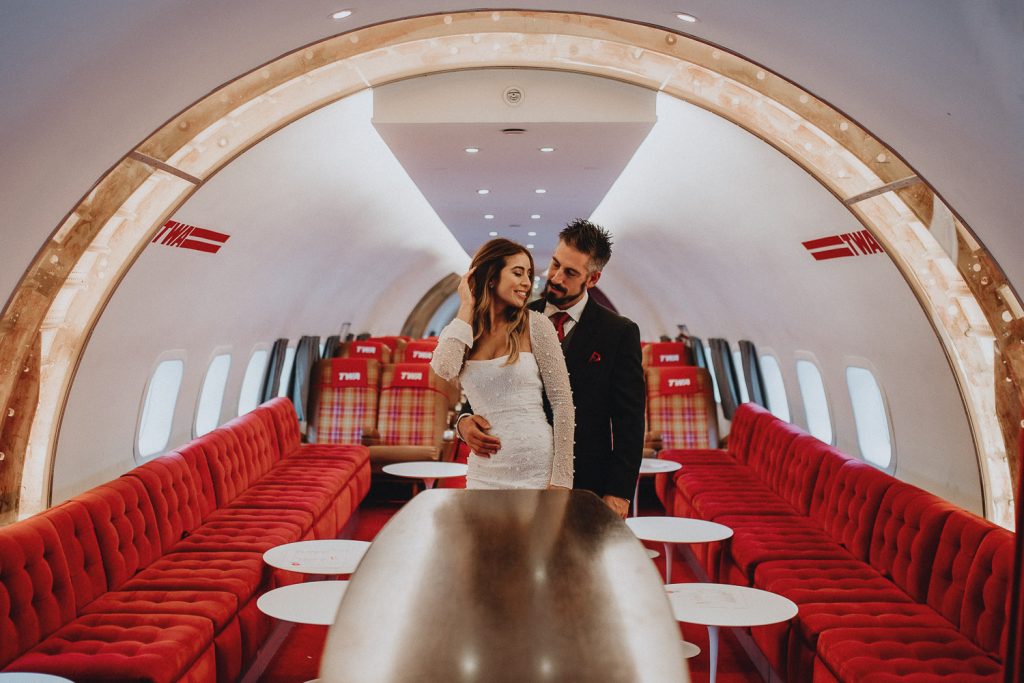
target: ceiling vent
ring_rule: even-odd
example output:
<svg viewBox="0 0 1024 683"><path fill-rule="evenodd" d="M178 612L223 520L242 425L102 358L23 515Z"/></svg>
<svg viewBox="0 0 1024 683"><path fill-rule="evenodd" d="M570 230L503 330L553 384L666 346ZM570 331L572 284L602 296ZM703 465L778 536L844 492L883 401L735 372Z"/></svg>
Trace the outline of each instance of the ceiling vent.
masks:
<svg viewBox="0 0 1024 683"><path fill-rule="evenodd" d="M522 88L515 86L510 86L503 91L503 99L506 104L510 106L517 106L521 104L525 97L525 94Z"/></svg>

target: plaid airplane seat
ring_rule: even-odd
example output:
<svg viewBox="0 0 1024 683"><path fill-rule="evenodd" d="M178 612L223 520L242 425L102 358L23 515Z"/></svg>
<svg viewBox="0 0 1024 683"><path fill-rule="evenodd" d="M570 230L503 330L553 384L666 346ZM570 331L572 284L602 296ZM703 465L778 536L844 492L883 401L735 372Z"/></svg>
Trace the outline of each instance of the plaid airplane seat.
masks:
<svg viewBox="0 0 1024 683"><path fill-rule="evenodd" d="M316 371L314 422L311 426L313 433L311 440L320 443L362 444L364 436L374 435L378 416L378 406L380 365L377 361L361 358L335 358L321 361L317 364Z"/></svg>
<svg viewBox="0 0 1024 683"><path fill-rule="evenodd" d="M399 363L384 369L378 421L378 431L381 445L400 446L421 446L440 447L447 424L448 401L446 384L425 363Z"/></svg>
<svg viewBox="0 0 1024 683"><path fill-rule="evenodd" d="M349 342L343 345L340 354L341 357L350 358L362 358L375 361L383 365L391 362L392 358L392 348L388 345L380 340L357 340Z"/></svg>
<svg viewBox="0 0 1024 683"><path fill-rule="evenodd" d="M690 365L689 352L683 342L652 342L642 347L642 368Z"/></svg>
<svg viewBox="0 0 1024 683"><path fill-rule="evenodd" d="M717 416L710 377L707 370L693 366L667 366L646 368L648 433L645 446L663 449L704 449L717 447Z"/></svg>

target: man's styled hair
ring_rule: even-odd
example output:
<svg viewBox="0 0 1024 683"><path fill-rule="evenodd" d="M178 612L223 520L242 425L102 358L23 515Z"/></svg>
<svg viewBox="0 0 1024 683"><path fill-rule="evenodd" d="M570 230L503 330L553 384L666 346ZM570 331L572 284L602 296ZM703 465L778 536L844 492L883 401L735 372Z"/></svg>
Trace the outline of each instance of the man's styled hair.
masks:
<svg viewBox="0 0 1024 683"><path fill-rule="evenodd" d="M591 273L602 270L610 259L612 242L610 234L602 227L584 219L574 219L559 234L559 239L567 245L589 256L591 268Z"/></svg>

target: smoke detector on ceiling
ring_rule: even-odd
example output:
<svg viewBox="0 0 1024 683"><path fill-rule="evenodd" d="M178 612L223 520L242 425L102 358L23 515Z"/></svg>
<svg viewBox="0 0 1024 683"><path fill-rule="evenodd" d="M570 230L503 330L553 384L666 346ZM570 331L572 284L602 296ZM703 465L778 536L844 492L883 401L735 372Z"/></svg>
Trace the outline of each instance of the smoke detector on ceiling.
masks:
<svg viewBox="0 0 1024 683"><path fill-rule="evenodd" d="M525 97L523 89L517 86L510 86L504 90L502 97L505 103L510 106L517 106L521 104Z"/></svg>

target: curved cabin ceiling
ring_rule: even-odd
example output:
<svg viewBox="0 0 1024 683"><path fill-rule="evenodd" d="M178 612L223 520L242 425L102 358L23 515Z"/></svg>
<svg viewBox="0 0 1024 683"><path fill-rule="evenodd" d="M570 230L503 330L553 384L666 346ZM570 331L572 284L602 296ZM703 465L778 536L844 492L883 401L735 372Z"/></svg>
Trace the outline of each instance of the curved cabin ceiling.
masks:
<svg viewBox="0 0 1024 683"><path fill-rule="evenodd" d="M884 254L826 261L813 260L801 243L827 234L856 233L864 228L828 191L774 148L718 116L665 95L588 76L499 69L423 77L398 84L409 96L406 108L422 111L421 89L440 89L457 102L473 96L498 103L507 83L520 83L529 98L553 105L565 93L615 87L607 115L621 114L625 102L646 121L626 156L615 142L600 150L608 122L555 139L555 155L573 156L572 141L585 143L580 163L614 166L618 177L610 188L580 167L558 175L583 193L594 182L604 195L587 213L615 232L614 256L602 280L602 289L637 321L648 340L686 323L694 334L752 340L781 359L795 420L803 420L793 357L812 349L824 373L837 423L853 422L843 372L854 357L868 358L887 395L894 424L919 426L913 432L896 429L896 474L980 514L984 509L969 427L942 349L901 275ZM497 160L474 123L447 135L455 157L441 177L452 181L426 192L417 177L438 151L436 124L411 124L394 157L379 133L378 93L362 92L319 110L261 142L215 176L173 215L175 220L231 234L216 256L150 243L117 290L94 333L76 377L60 435L53 485L55 501L76 493L86 462L100 481L125 466L127 432L113 434L108 427L134 415L157 358L151 353L125 358L124 348L180 350L187 363L181 397L196 397L213 352L233 352L231 393L224 400L224 420L234 415L242 372L252 347L275 338L334 333L342 321L353 321L354 329L383 334L396 330L424 291L450 271L462 272L469 260L435 213L461 214L460 207L493 206L491 196L477 196L472 178L490 175L503 184L491 187L499 203L508 192L526 207L533 189L515 183L531 167L540 178L546 162L531 131L502 142L506 154ZM501 235L526 242L525 228L500 227L480 217L456 232L464 248L473 251L495 226ZM183 399L178 405L172 444L189 441L195 402ZM553 244L562 225L550 221L538 232L539 244ZM849 453L859 452L854 434L840 429L838 447ZM111 375L136 391L110 392L97 404ZM952 449L970 456L936 464L933 453ZM590 101L588 120L602 118L598 102ZM469 157L463 149L474 139L482 151ZM494 134L508 121L479 125ZM564 201L554 188L541 201ZM365 263L368 254L380 254L379 262ZM243 340L226 349L225 339Z"/></svg>
<svg viewBox="0 0 1024 683"><path fill-rule="evenodd" d="M795 207L787 204L789 186L779 187L781 194L761 196L771 204L754 202L767 180L756 176L740 183L735 173L724 173L731 163L726 147L712 149L712 158L723 166L705 165L701 180L711 194L737 211L708 216L686 214L688 197L671 188L660 188L665 205L636 206L635 193L647 188L630 184L631 168L644 162L643 144L595 213L621 236L606 286L613 300L640 322L646 337L670 330L654 329L670 315L684 316L691 329L706 336L722 333L734 340L746 335L786 360L800 343L814 348L835 394L840 393L841 354L862 353L879 369L883 386L904 396L888 395L891 411L902 410L907 417L892 416L897 426L912 423L924 442L918 455L897 435L897 475L930 489L928 477L954 488L941 494L980 512L981 493L966 420L951 375L914 299L890 261L879 268L880 259L855 259L863 272L816 271L811 282L849 288L838 291L851 314L868 315L891 345L888 351L852 338L849 350L836 343L846 331L857 327L855 318L838 323L839 335L828 332L838 314L813 286L799 287L801 269L784 269L785 260L757 272L739 272L787 241L766 243L766 234L819 237L834 232L813 232L803 219L817 216L823 224L861 227L837 201L791 164L789 169L823 196L820 210L814 198ZM850 114L904 156L940 192L996 254L1012 279L1019 281L1019 241L1013 238L1019 212L1012 201L1021 176L1020 108L1021 76L1019 52L1012 9L944 8L940 14L931 3L906 4L896 13L884 3L816 7L813 17L796 16L795 8L768 3L777 13L758 16L752 3L710 7L692 33L735 49L796 82ZM296 17L298 9L247 4L248 11L228 15L232 2L202 10L173 8L151 14L137 8L121 8L114 19L101 8L72 8L59 17L40 16L31 8L5 27L17 26L16 35L4 36L5 78L29 97L15 97L3 114L5 150L5 225L27 226L22 231L5 230L5 264L22 264L0 271L0 282L10 290L44 237L103 171L175 112L220 84L277 55L338 30L317 12L315 17ZM105 366L118 339L136 318L116 318L133 310L149 317L162 294L150 281L133 289L134 267L101 319L85 355L65 417L69 435L76 429L76 402L97 401L115 369L131 365L145 378L159 352L173 347L164 340ZM255 307L259 292L244 295L252 264L237 264L239 282L216 277L226 302L256 309L254 318L240 323L263 341L306 323L302 315L272 312L272 298ZM396 264L424 274L423 283L391 277L387 284L394 291L375 291L375 302L407 300L409 306L446 271L425 276L433 266L442 271L446 255L420 262L396 260ZM194 395L213 348L204 339L180 342L191 363L182 396ZM421 3L380 3L357 11L350 29L384 18L425 10ZM731 287L740 274L742 282L769 283L785 301L757 309ZM117 444L105 449L110 471L127 469L125 439L135 421L117 410ZM355 243L361 268L377 257L383 264L400 239ZM693 294L695 275L721 257L724 247L732 250L716 272L715 285L704 296ZM227 221L241 218L230 210L209 205L201 212L202 189L174 217L183 221L190 210ZM631 8L630 18L669 26L670 12L656 3L640 3ZM383 313L375 308L355 326L398 325L408 311ZM929 438L945 450L964 454L936 467L924 453ZM61 467L74 468L74 456L63 456L69 442L62 431L61 450L54 473L54 494L61 490ZM236 163L241 174L250 155L259 157L259 145L208 183L231 182ZM268 247L281 244L257 221L234 234L245 237L269 234ZM744 208L765 213L759 230L744 224ZM190 321L188 308L169 302L167 318ZM931 434L911 417L922 413L944 427ZM669 309L664 301L678 291L694 302ZM252 178L243 202L272 185ZM360 222L352 220L347 230L335 228L334 235L351 242ZM56 50L69 77L38 62L52 59ZM924 396L948 397L921 404L914 381L929 384ZM973 158L991 173L963 173L964 163ZM313 206L301 218L310 225L320 225L320 212ZM176 428L189 424L190 409L181 402ZM891 348L893 329L899 329L898 343L916 350L913 354ZM211 292L200 293L202 315L211 315ZM143 279L152 247L148 247L135 267ZM156 205L128 207L145 221ZM259 271L261 287L271 288L275 276ZM234 372L243 364L249 348L237 350ZM735 233L712 233L734 218ZM633 196L633 205L615 195L621 188ZM697 328L697 322L721 325L721 331ZM270 173L288 184L287 174L278 167ZM307 118L313 119L349 102L343 101ZM180 189L171 188L161 202L171 202ZM682 229L666 225L667 216L677 217ZM438 217L428 210L430 217L416 220L430 226ZM796 381L786 376L792 404ZM835 410L843 411L842 397L833 395ZM682 179L695 167L676 166ZM814 310L814 326L799 315ZM368 217L377 209L371 202L362 206ZM658 102L659 113L682 103L665 104ZM605 3L592 3L587 11L599 12ZM780 160L784 159L754 139L749 139ZM103 429L97 419L87 436ZM410 188L411 179L389 181ZM260 323L277 330L264 336ZM87 476L99 481L106 475L97 471ZM686 254L685 268L679 267L679 254ZM230 340L238 342L244 335L231 332ZM744 196L736 187L749 188L752 196ZM621 8L608 6L608 14L619 14ZM885 301L874 311L868 302ZM863 297L853 290L858 283L865 292ZM264 142L288 133L291 126ZM94 256L102 269L103 253ZM164 265L167 282L174 276ZM762 285L759 297L771 293ZM353 293L366 292L352 283ZM900 59L912 53L919 59Z"/></svg>

